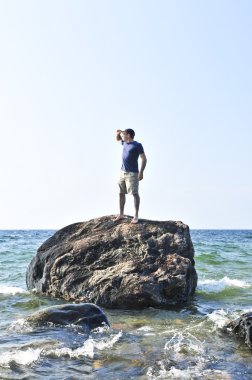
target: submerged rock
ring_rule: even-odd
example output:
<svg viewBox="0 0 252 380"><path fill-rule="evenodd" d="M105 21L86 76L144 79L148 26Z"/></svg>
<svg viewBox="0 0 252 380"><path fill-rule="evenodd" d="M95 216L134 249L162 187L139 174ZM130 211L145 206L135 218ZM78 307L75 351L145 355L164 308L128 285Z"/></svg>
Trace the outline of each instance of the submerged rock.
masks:
<svg viewBox="0 0 252 380"><path fill-rule="evenodd" d="M252 310L251 312L245 313L235 320L230 322L225 328L225 331L230 331L236 335L243 340L246 345L248 345L248 347L252 349Z"/></svg>
<svg viewBox="0 0 252 380"><path fill-rule="evenodd" d="M91 329L99 327L105 324L109 327L109 322L104 312L96 305L88 303L81 304L69 304L52 306L34 313L25 320L29 323L36 325L43 325L47 324L52 323L56 325L68 325L72 324L77 325Z"/></svg>
<svg viewBox="0 0 252 380"><path fill-rule="evenodd" d="M140 220L139 224L133 224L126 218L117 222L112 221L112 216L106 216L85 222L73 224L58 231L41 246L27 269L27 285L29 289L34 289L38 292L56 297L61 297L67 300L76 300L84 302L92 302L110 308L122 307L126 308L149 307L164 307L188 301L194 292L197 284L197 275L194 265L194 250L188 226L181 222Z"/></svg>

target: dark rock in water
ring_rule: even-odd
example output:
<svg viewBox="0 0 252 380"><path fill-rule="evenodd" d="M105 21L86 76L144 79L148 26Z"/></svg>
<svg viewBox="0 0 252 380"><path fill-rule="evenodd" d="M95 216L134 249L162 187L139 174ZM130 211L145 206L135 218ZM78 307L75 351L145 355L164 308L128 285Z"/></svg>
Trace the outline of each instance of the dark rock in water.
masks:
<svg viewBox="0 0 252 380"><path fill-rule="evenodd" d="M102 309L95 305L90 303L86 303L82 304L72 304L58 305L47 308L37 312L28 317L26 321L32 324L41 326L47 324L52 323L56 325L69 325L71 324L78 325L92 329L99 327L105 324L109 326L109 322L105 314Z"/></svg>
<svg viewBox="0 0 252 380"><path fill-rule="evenodd" d="M229 330L240 338L251 348L252 348L252 311L241 315L238 319L235 320L230 322L225 328L226 331Z"/></svg>
<svg viewBox="0 0 252 380"><path fill-rule="evenodd" d="M73 224L58 231L41 246L27 269L27 285L29 289L34 289L38 292L56 297L61 297L67 300L77 300L83 302L92 302L108 308L166 307L186 302L194 292L197 284L197 275L194 265L194 250L188 226L181 222L140 220L139 224L131 224L128 218L116 222L112 221L112 216L106 216L85 222Z"/></svg>

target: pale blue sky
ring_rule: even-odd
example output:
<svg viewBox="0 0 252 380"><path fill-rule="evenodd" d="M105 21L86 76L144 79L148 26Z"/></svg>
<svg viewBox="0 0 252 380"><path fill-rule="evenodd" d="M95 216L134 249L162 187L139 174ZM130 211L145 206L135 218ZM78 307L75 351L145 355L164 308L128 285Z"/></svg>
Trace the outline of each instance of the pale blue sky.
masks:
<svg viewBox="0 0 252 380"><path fill-rule="evenodd" d="M42 1L0 0L0 115L1 145L0 155L1 171L0 228L56 228L95 217L117 213L118 201L117 179L121 164L121 146L115 140L115 129L134 128L137 140L143 144L148 160L146 171L140 187L141 202L140 217L163 220L181 220L193 228L252 228L251 128L252 80L252 28L251 23L252 5L251 1L198 0L150 1L142 0ZM126 214L133 214L133 198L127 196Z"/></svg>

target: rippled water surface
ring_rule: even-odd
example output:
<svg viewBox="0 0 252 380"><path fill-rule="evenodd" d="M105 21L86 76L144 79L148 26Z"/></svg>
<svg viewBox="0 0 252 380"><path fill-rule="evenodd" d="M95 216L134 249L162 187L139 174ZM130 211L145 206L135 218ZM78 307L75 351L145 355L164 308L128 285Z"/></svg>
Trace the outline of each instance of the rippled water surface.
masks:
<svg viewBox="0 0 252 380"><path fill-rule="evenodd" d="M0 231L0 351L0 379L45 379L88 379L240 379L252 379L252 351L241 342L228 335L222 334L222 328L227 322L245 312L251 310L252 269L252 231L192 230L191 235L195 249L196 268L199 278L197 291L190 305L172 310L159 310L151 308L139 311L125 310L104 310L110 319L111 328L100 328L88 334L78 328L71 326L60 328L54 326L37 328L29 326L25 321L25 317L38 310L51 305L65 303L61 300L40 297L26 290L25 275L28 264L38 248L55 231Z"/></svg>

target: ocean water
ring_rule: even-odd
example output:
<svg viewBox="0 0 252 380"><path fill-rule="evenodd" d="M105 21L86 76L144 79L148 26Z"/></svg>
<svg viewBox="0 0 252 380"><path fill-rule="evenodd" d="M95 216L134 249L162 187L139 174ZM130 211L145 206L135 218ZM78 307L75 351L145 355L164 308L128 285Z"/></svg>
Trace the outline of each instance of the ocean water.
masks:
<svg viewBox="0 0 252 380"><path fill-rule="evenodd" d="M33 231L11 230L0 232L0 379L79 379L173 379L252 379L252 351L240 341L222 332L222 327L231 320L252 309L251 301L252 279L252 230L192 230L191 235L195 250L196 267L199 279L196 293L191 304L170 310L160 310L151 308L138 311L128 310L105 310L111 323L111 328L99 328L87 334L72 326L60 328L54 326L37 328L31 327L25 322L25 318L34 312L51 305L64 303L63 300L39 296L26 290L25 277L26 269L37 249L55 231Z"/></svg>

